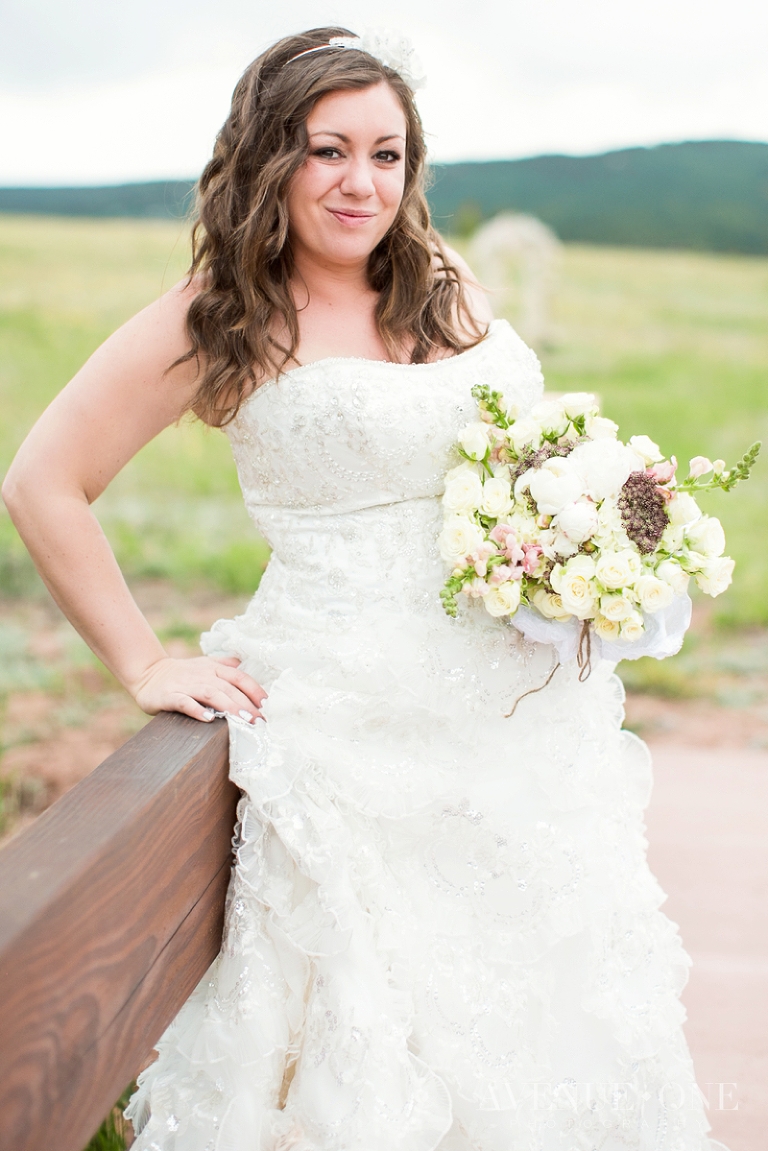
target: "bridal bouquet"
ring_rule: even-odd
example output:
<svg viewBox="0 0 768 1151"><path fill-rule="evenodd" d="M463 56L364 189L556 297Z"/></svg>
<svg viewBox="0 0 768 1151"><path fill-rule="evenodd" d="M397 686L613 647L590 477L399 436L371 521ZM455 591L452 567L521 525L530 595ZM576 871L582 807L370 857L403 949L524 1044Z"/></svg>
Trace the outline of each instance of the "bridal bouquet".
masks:
<svg viewBox="0 0 768 1151"><path fill-rule="evenodd" d="M575 393L538 403L525 418L505 409L501 394L483 385L473 389L481 418L464 428L457 447L463 462L448 473L443 501L445 518L439 541L440 553L452 570L440 594L447 614L457 615L459 595L481 600L491 616L505 617L531 639L556 645L561 662L578 656L580 666L588 662L591 645L598 642L607 658L663 657L678 650L690 618L689 581L692 576L701 591L716 597L730 585L735 561L724 555L725 539L719 519L702 513L695 496L710 489L730 490L748 475L761 447L757 442L732 469L699 456L691 460L687 477L678 480L676 458L666 459L648 435L634 435L626 444L617 438L618 425L600 415L594 395Z"/></svg>

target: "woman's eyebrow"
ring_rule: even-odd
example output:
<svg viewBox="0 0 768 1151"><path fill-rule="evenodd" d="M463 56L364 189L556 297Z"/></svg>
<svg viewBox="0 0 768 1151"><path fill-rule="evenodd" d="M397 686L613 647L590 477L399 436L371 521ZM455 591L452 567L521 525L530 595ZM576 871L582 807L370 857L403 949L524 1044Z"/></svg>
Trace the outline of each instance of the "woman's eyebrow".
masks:
<svg viewBox="0 0 768 1151"><path fill-rule="evenodd" d="M329 130L318 130L310 134L309 139L313 138L320 135L332 136L347 144L351 142L349 137L341 133ZM374 147L387 141L396 139L404 141L405 137L401 134L396 133L377 138L374 142Z"/></svg>

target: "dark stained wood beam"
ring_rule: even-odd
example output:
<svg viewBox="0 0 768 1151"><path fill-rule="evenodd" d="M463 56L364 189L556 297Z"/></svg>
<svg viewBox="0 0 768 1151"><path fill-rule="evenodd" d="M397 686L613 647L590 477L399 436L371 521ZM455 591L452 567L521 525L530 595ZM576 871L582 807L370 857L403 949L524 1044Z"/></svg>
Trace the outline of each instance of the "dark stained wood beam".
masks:
<svg viewBox="0 0 768 1151"><path fill-rule="evenodd" d="M223 719L206 724L167 712L154 720L0 851L0 1150L10 1151L80 1151L131 1078L147 1060L154 1045L217 954L221 940L224 900L231 864L231 842L239 793L228 777L228 735Z"/></svg>

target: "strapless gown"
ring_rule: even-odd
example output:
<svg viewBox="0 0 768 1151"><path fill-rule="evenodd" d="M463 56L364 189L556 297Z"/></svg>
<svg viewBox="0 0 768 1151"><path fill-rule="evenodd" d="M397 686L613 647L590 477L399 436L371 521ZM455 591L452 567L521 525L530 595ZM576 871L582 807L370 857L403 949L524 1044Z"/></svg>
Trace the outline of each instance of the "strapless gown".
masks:
<svg viewBox="0 0 768 1151"><path fill-rule="evenodd" d="M554 656L470 602L456 620L445 616L438 594L446 573L435 546L442 519L440 498L458 430L474 416L473 384L491 384L524 412L540 397L543 379L535 356L504 321L495 321L485 341L461 355L422 366L332 358L292 370L255 392L228 428L247 509L274 551L257 593L241 617L217 622L201 641L205 653L235 655L269 693L261 723L230 719L231 777L242 791L223 945L219 956L159 1043L159 1058L143 1075L128 1112L139 1132L135 1151L709 1151L713 1146L683 1033L680 995L690 965L675 927L658 909L665 896L647 866L643 819L652 779L647 748L621 728L623 691L612 665L600 662L584 684L569 666L504 719L516 697L546 680Z"/></svg>

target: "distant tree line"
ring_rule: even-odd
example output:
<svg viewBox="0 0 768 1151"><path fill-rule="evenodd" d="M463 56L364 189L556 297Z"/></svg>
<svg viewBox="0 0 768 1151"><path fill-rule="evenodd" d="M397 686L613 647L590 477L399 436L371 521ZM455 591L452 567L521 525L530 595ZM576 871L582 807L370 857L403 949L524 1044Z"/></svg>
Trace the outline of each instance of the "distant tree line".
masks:
<svg viewBox="0 0 768 1151"><path fill-rule="evenodd" d="M768 143L729 141L695 141L644 148L634 148L583 157L548 155L519 160L435 164L429 198L437 226L445 233L470 235L479 223L506 209L536 215L566 241L768 254ZM40 188L0 188L0 211L77 216L184 217L192 202L193 181L169 181L104 187Z"/></svg>

